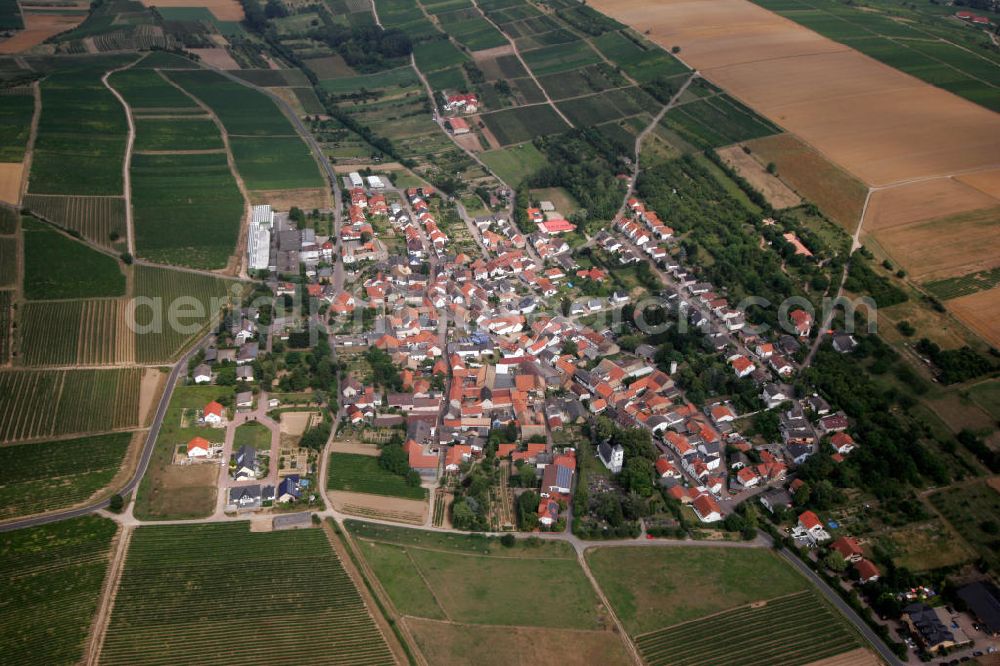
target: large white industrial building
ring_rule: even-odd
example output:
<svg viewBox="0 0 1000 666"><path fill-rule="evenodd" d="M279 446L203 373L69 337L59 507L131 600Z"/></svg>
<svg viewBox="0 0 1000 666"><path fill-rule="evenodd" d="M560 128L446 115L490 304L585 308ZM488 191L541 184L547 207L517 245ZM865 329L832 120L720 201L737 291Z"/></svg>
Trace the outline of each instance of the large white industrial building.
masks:
<svg viewBox="0 0 1000 666"><path fill-rule="evenodd" d="M271 231L273 224L274 214L270 205L253 205L251 223L248 232L248 242L247 246L248 258L248 269L253 270L265 270L269 268Z"/></svg>

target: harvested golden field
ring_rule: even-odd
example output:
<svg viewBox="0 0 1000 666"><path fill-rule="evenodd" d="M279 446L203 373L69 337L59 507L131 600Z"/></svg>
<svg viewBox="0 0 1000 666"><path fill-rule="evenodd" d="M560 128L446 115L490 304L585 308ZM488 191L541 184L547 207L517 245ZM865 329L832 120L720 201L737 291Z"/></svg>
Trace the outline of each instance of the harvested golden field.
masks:
<svg viewBox="0 0 1000 666"><path fill-rule="evenodd" d="M860 181L834 164L795 136L788 134L781 134L745 142L759 161L766 163L775 162L778 177L805 199L814 203L831 219L850 233L854 232L861 217L868 188Z"/></svg>
<svg viewBox="0 0 1000 666"><path fill-rule="evenodd" d="M81 23L86 17L86 12L84 11L79 14L51 14L24 12L23 17L26 27L9 39L0 43L0 54L10 54L22 52L43 43L46 39L75 27Z"/></svg>
<svg viewBox="0 0 1000 666"><path fill-rule="evenodd" d="M954 178L941 178L880 190L873 191L866 211L863 229L864 233L874 233L885 228L927 220L942 218L998 205L999 201L972 186Z"/></svg>
<svg viewBox="0 0 1000 666"><path fill-rule="evenodd" d="M997 239L1000 235L1000 206L990 209L983 209L951 216L891 227L873 232L874 238L896 263L906 267L913 279L924 281L964 275L1000 265L1000 255L997 251Z"/></svg>
<svg viewBox="0 0 1000 666"><path fill-rule="evenodd" d="M722 160L761 193L772 207L776 209L790 208L799 205L803 200L781 180L766 170L766 165L762 164L751 154L747 154L740 145L721 148L716 151Z"/></svg>
<svg viewBox="0 0 1000 666"><path fill-rule="evenodd" d="M474 663L485 666L515 663L560 666L583 666L588 664L625 665L632 663L620 639L611 631L586 631L542 628L460 624L454 622L416 618L408 615L403 621L416 640L421 651L429 663L442 666Z"/></svg>
<svg viewBox="0 0 1000 666"><path fill-rule="evenodd" d="M22 163L18 162L16 163L0 163L0 202L18 205L20 196L23 167Z"/></svg>
<svg viewBox="0 0 1000 666"><path fill-rule="evenodd" d="M946 307L977 333L993 346L1000 347L1000 286L990 290L979 292L947 301Z"/></svg>
<svg viewBox="0 0 1000 666"><path fill-rule="evenodd" d="M594 0L593 7L637 29L665 48L681 47L680 56L712 82L796 135L869 185L883 185L921 177L946 175L995 164L1000 153L1000 115L921 81L744 0L718 0L708 3L691 0Z"/></svg>
<svg viewBox="0 0 1000 666"><path fill-rule="evenodd" d="M960 175L957 179L993 197L1000 201L1000 169L995 169Z"/></svg>
<svg viewBox="0 0 1000 666"><path fill-rule="evenodd" d="M876 657L870 650L863 648L860 648L835 656L812 662L806 666L880 666L883 662Z"/></svg>
<svg viewBox="0 0 1000 666"><path fill-rule="evenodd" d="M245 18L241 4L236 0L142 0L146 6L161 7L203 7L208 9L217 19L225 21L241 21Z"/></svg>
<svg viewBox="0 0 1000 666"><path fill-rule="evenodd" d="M215 68L227 70L235 70L240 69L240 66L226 49L221 47L216 47L212 48L192 48L188 50L196 55L204 62L210 66Z"/></svg>

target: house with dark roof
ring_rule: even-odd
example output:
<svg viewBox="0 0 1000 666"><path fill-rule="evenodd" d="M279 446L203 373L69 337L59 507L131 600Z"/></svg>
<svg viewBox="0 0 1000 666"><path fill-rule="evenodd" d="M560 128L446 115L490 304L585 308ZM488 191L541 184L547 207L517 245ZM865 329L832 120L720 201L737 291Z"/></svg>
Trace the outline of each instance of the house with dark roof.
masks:
<svg viewBox="0 0 1000 666"><path fill-rule="evenodd" d="M957 593L971 613L976 617L986 633L996 636L1000 636L1000 589L990 581L979 581L960 588Z"/></svg>
<svg viewBox="0 0 1000 666"><path fill-rule="evenodd" d="M262 495L260 485L253 485L230 488L227 509L231 511L250 510L261 508Z"/></svg>
<svg viewBox="0 0 1000 666"><path fill-rule="evenodd" d="M555 494L570 494L572 491L572 485L574 470L561 464L551 464L546 466L542 476L541 495L545 497Z"/></svg>
<svg viewBox="0 0 1000 666"><path fill-rule="evenodd" d="M288 475L279 484L275 494L276 500L280 503L286 503L298 500L301 496L300 479L299 475Z"/></svg>
<svg viewBox="0 0 1000 666"><path fill-rule="evenodd" d="M923 647L930 653L935 653L942 649L948 649L958 645L955 635L941 619L935 609L923 603L918 602L910 604L904 608L901 618Z"/></svg>
<svg viewBox="0 0 1000 666"><path fill-rule="evenodd" d="M793 503L791 494L786 489L780 488L776 488L761 493L758 498L760 502L770 513L774 513L778 509L790 509Z"/></svg>
<svg viewBox="0 0 1000 666"><path fill-rule="evenodd" d="M232 472L234 479L238 481L256 478L256 474L258 467L256 451L252 446L247 445L243 445L238 451L233 454L233 462L234 466Z"/></svg>

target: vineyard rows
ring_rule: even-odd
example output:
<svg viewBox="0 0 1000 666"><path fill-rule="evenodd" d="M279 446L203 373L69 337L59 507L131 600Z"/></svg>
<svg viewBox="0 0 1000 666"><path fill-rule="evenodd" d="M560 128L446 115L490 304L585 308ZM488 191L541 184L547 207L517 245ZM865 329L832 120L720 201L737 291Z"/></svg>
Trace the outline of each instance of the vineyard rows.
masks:
<svg viewBox="0 0 1000 666"><path fill-rule="evenodd" d="M0 366L5 364L10 360L12 337L13 339L12 321L13 309L13 291L0 291Z"/></svg>
<svg viewBox="0 0 1000 666"><path fill-rule="evenodd" d="M812 591L805 591L767 602L765 606L740 608L702 621L689 622L638 636L635 641L645 661L652 666L668 665L675 666L797 666L840 654L861 646L858 638L840 615L825 603ZM733 649L738 644L744 649Z"/></svg>
<svg viewBox="0 0 1000 666"><path fill-rule="evenodd" d="M71 506L86 499L109 484L120 469L131 438L132 433L115 433L106 435L76 439L36 442L0 447L0 520Z"/></svg>
<svg viewBox="0 0 1000 666"><path fill-rule="evenodd" d="M392 656L359 594L321 530L313 529L251 534L245 523L140 527L133 536L101 656L101 663L126 665L195 663L237 665L278 661L292 654L297 663L370 665L394 663Z"/></svg>
<svg viewBox="0 0 1000 666"><path fill-rule="evenodd" d="M135 352L137 361L141 363L154 363L172 360L194 339L202 332L232 293L243 294L244 286L239 283L211 277L205 275L141 265L135 268L135 296L160 299L158 311L162 313L162 325L159 330L136 333ZM185 305L190 305L196 299L203 309L204 317L185 317L182 323L186 325L201 325L198 330L191 332L177 329L169 324L167 314L171 305L183 297ZM145 307L136 311L135 320L138 326L153 324L149 309Z"/></svg>
<svg viewBox="0 0 1000 666"><path fill-rule="evenodd" d="M100 365L105 364L129 364L135 362L134 335L127 328L126 319L127 299L90 299L88 300L52 302L28 302L23 305L20 328L22 362L28 366L71 364Z"/></svg>
<svg viewBox="0 0 1000 666"><path fill-rule="evenodd" d="M15 237L10 238L2 237L0 240L0 288L5 287L11 287L15 286L17 281L18 253L18 239Z"/></svg>
<svg viewBox="0 0 1000 666"><path fill-rule="evenodd" d="M0 579L0 627L0 651L4 663L26 665L74 664L82 662L85 643L97 605L108 565L108 553L117 528L113 521L92 515L42 526L0 534L0 569L4 574Z"/></svg>
<svg viewBox="0 0 1000 666"><path fill-rule="evenodd" d="M132 368L123 370L98 370L14 371L0 372L0 441L6 442L79 433L92 433L131 428L138 425L141 369Z"/></svg>
<svg viewBox="0 0 1000 666"><path fill-rule="evenodd" d="M86 239L103 246L112 247L111 233L117 233L123 240L126 234L125 206L123 197L42 195L34 194L26 194L22 203L25 208L50 221L67 229L75 231Z"/></svg>

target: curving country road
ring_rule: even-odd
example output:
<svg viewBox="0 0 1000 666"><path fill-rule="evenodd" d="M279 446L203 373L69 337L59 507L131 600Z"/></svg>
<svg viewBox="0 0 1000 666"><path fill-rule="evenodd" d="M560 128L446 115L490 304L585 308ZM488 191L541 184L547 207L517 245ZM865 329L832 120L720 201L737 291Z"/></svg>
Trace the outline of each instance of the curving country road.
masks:
<svg viewBox="0 0 1000 666"><path fill-rule="evenodd" d="M174 388L181 373L186 372L188 363L209 341L211 333L204 337L179 359L172 368L148 433L135 471L129 481L117 492L123 496L136 489L147 469L159 431L166 413ZM0 532L4 532L51 523L89 514L109 506L111 497L80 507L7 522L0 525Z"/></svg>

